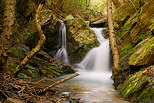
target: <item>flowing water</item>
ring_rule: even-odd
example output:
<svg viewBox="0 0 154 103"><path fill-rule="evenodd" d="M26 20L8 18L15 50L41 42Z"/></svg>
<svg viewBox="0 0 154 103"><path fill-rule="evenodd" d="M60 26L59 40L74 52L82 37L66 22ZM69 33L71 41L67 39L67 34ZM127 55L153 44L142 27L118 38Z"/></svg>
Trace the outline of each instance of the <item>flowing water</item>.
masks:
<svg viewBox="0 0 154 103"><path fill-rule="evenodd" d="M62 91L65 93L69 93L72 96L76 97L81 98L80 103L130 103L126 101L125 101L121 98L118 96L117 92L113 89L114 87L112 86L113 82L110 77L111 77L112 73L110 63L110 55L109 40L104 38L102 34L102 30L105 28L91 28L95 33L98 40L100 44L99 46L90 50L82 61L78 64L75 65L78 67L77 69L80 75L60 85L66 87L66 89Z"/></svg>
<svg viewBox="0 0 154 103"><path fill-rule="evenodd" d="M59 36L59 45L61 46L60 50L59 48L54 58L61 61L66 62L64 63L69 64L68 57L66 49L66 27L63 21L60 22Z"/></svg>
<svg viewBox="0 0 154 103"><path fill-rule="evenodd" d="M61 92L69 94L72 97L76 97L81 98L80 103L130 103L126 101L119 97L117 92L113 89L114 87L112 86L113 82L111 79L112 72L111 70L110 51L109 44L109 40L104 38L102 34L102 30L106 28L91 28L95 33L100 45L90 50L80 63L76 64L77 69L80 75L64 83L60 84L62 86L66 87L65 89L61 91ZM69 64L66 47L66 28L64 23L62 22L60 22L59 37L60 37L59 42L60 48L57 52L55 56L55 59L57 59Z"/></svg>

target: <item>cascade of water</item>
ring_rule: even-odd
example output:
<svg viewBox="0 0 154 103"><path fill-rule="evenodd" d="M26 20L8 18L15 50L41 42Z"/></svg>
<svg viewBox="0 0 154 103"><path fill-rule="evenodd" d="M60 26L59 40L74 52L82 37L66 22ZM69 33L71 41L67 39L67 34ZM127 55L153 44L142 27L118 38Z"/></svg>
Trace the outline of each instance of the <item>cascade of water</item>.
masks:
<svg viewBox="0 0 154 103"><path fill-rule="evenodd" d="M59 38L59 43L61 46L61 48L59 49L54 57L55 59L63 61L67 64L69 64L68 55L67 56L66 45L66 27L63 21L60 22L59 36L60 40Z"/></svg>
<svg viewBox="0 0 154 103"><path fill-rule="evenodd" d="M110 58L109 54L110 56L109 52L110 54L109 49L109 40L104 38L102 35L102 30L106 28L90 28L94 31L97 38L100 44L99 46L90 50L82 61L78 64L79 68L77 69L81 70L94 71L100 72L98 71L107 72L111 69L108 68L110 68L109 61L110 63L109 58Z"/></svg>

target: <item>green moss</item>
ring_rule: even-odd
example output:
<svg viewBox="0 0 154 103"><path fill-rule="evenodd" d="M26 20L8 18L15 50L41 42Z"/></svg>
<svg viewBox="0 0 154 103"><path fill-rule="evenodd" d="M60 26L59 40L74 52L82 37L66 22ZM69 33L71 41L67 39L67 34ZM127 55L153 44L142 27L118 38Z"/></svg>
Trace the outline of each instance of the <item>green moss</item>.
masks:
<svg viewBox="0 0 154 103"><path fill-rule="evenodd" d="M132 54L132 55L129 59L129 65L134 65L138 66L145 65L150 65L154 63L154 57L153 59L154 55L154 37L153 37L148 41L146 42L148 43L146 43Z"/></svg>
<svg viewBox="0 0 154 103"><path fill-rule="evenodd" d="M139 39L141 41L145 39L146 39L147 36L143 34L140 34Z"/></svg>
<svg viewBox="0 0 154 103"><path fill-rule="evenodd" d="M130 43L126 43L128 44L125 44L122 50L122 56L128 55L129 53L133 51L133 49L134 45Z"/></svg>
<svg viewBox="0 0 154 103"><path fill-rule="evenodd" d="M15 70L17 66L18 64L19 66L19 63L14 61L15 62L12 62L7 65L7 69Z"/></svg>
<svg viewBox="0 0 154 103"><path fill-rule="evenodd" d="M40 70L41 70L42 76L53 77L57 77L61 75L60 72L56 71L57 68L54 67L49 65L43 65ZM55 68L55 69L54 70L54 68Z"/></svg>
<svg viewBox="0 0 154 103"><path fill-rule="evenodd" d="M127 35L127 32L128 34L132 26L132 24L129 24L129 23L125 25L121 28L121 32L119 34L119 38L121 38L126 35Z"/></svg>
<svg viewBox="0 0 154 103"><path fill-rule="evenodd" d="M125 2L122 6L117 9L114 15L114 20L119 21L124 21L127 17L132 15L137 11L139 10L140 4L138 0L133 0L130 2Z"/></svg>
<svg viewBox="0 0 154 103"><path fill-rule="evenodd" d="M23 73L19 73L18 75L18 79L19 78L23 80L27 80L32 78Z"/></svg>
<svg viewBox="0 0 154 103"><path fill-rule="evenodd" d="M26 55L24 49L23 51L23 47L22 49L19 45L19 48L18 46L13 48L12 48L10 53L9 56L12 57L20 59L23 59Z"/></svg>
<svg viewBox="0 0 154 103"><path fill-rule="evenodd" d="M58 77L65 74L74 73L74 71L69 65L65 65L60 62L58 62L53 65L49 64L45 64L41 66L40 71L41 69L42 76L53 77Z"/></svg>
<svg viewBox="0 0 154 103"><path fill-rule="evenodd" d="M118 86L118 88L120 91L120 93L123 97L128 99L133 102L137 103L146 102L150 102L154 100L154 88L153 75L154 71L153 70L154 67L153 66L149 66L151 67L145 68L143 70L129 76L121 86ZM151 73L153 73L149 75L149 72Z"/></svg>
<svg viewBox="0 0 154 103"><path fill-rule="evenodd" d="M147 85L146 88L144 88L143 92L139 95L138 100L143 101L143 102L146 101L147 102L154 101L154 84L152 85ZM135 100L135 99L134 98L134 100Z"/></svg>
<svg viewBox="0 0 154 103"><path fill-rule="evenodd" d="M91 23L92 24L98 24L105 23L107 21L105 20L99 20Z"/></svg>
<svg viewBox="0 0 154 103"><path fill-rule="evenodd" d="M68 15L68 17L66 17L67 29L68 33L67 31L68 38L67 36L69 42L68 43L68 53L71 61L76 62L78 62L82 60L82 59L89 50L93 47L97 46L98 44L97 40L94 34L85 21L81 16L77 15L76 17L71 17L73 16Z"/></svg>

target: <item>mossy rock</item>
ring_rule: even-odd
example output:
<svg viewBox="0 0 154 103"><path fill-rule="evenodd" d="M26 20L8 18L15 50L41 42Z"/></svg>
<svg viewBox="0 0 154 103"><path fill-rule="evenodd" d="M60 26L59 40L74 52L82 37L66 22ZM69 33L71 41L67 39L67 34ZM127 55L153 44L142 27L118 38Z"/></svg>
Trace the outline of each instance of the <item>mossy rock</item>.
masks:
<svg viewBox="0 0 154 103"><path fill-rule="evenodd" d="M140 7L140 3L139 0L133 0L130 2L125 2L122 6L117 9L113 16L115 18L113 19L119 22L125 23L125 22L129 17L135 13L137 12L135 11L138 11Z"/></svg>
<svg viewBox="0 0 154 103"><path fill-rule="evenodd" d="M121 87L120 86L118 87L120 91L120 94L125 98L129 99L131 102L138 103L150 102L154 101L154 77L153 79L154 73L154 66L149 66L151 67L146 68L141 71L138 72L134 74L129 76L125 81Z"/></svg>
<svg viewBox="0 0 154 103"><path fill-rule="evenodd" d="M90 23L90 27L105 27L107 25L105 25L107 21L103 19L102 20L98 20L94 22L92 22Z"/></svg>
<svg viewBox="0 0 154 103"><path fill-rule="evenodd" d="M22 71L18 74L18 78L25 80L33 78L37 78L40 77L39 70L38 69L33 67L34 66L28 65L25 67L24 67Z"/></svg>
<svg viewBox="0 0 154 103"><path fill-rule="evenodd" d="M146 42L148 43L146 43L137 50L135 50L137 51L133 53L129 59L129 65L140 66L148 65L152 65L154 62L154 57L153 59L154 55L154 37L151 38L151 39Z"/></svg>
<svg viewBox="0 0 154 103"><path fill-rule="evenodd" d="M89 50L99 44L98 43L98 42L94 34L90 29L87 23L82 19L84 18L82 18L78 15L74 17L69 15L65 20L67 28L67 40L68 40L67 44L69 48L67 48L68 50L68 54L70 58L70 61L77 62L81 61L85 55Z"/></svg>
<svg viewBox="0 0 154 103"><path fill-rule="evenodd" d="M154 16L153 11L154 13L153 5L154 7L154 1L152 0L150 1L144 5L141 9L140 13L136 17L138 20L138 22L136 22L135 26L131 29L130 34L130 36L132 43L136 43L140 41L145 39L147 37L145 36L151 35L151 30L152 32L153 28L149 29L150 28L150 26L151 28L154 22Z"/></svg>
<svg viewBox="0 0 154 103"><path fill-rule="evenodd" d="M73 68L68 65L61 63L60 64L60 60L58 64L58 62L53 64L43 64L40 69L41 73L42 76L53 77L57 77L61 76L65 74L74 73L74 70L72 69Z"/></svg>

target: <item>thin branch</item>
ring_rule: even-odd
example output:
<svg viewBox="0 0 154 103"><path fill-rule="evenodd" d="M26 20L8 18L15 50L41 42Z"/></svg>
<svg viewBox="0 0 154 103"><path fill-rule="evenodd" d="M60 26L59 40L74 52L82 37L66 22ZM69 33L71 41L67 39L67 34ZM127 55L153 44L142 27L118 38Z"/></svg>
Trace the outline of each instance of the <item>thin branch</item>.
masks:
<svg viewBox="0 0 154 103"><path fill-rule="evenodd" d="M39 22L38 18L39 18L40 13L43 6L44 5L40 4L37 9L35 17L35 25L34 25L38 32L38 37L39 35L40 39L37 44L35 48L32 49L30 53L26 56L16 68L16 70L14 74L16 74L13 76L17 77L17 76L22 69L28 62L36 53L40 51L44 44L46 39L45 35L44 35L40 25Z"/></svg>

